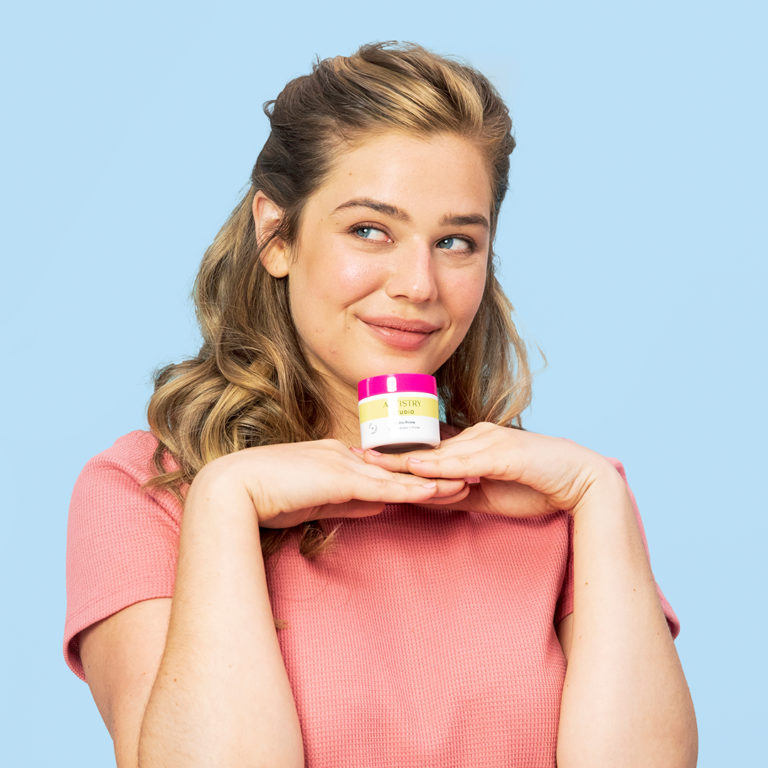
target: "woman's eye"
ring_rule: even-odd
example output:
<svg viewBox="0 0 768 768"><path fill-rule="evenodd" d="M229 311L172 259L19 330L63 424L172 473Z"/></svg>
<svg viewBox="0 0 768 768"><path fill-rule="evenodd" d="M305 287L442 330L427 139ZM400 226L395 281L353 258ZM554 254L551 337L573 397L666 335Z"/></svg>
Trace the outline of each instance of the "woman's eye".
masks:
<svg viewBox="0 0 768 768"><path fill-rule="evenodd" d="M466 238L451 236L438 241L437 246L439 248L454 251L465 251L470 252L474 250L474 243Z"/></svg>
<svg viewBox="0 0 768 768"><path fill-rule="evenodd" d="M371 226L364 225L355 227L352 231L356 236L366 240L381 242L389 242L389 237L381 230Z"/></svg>

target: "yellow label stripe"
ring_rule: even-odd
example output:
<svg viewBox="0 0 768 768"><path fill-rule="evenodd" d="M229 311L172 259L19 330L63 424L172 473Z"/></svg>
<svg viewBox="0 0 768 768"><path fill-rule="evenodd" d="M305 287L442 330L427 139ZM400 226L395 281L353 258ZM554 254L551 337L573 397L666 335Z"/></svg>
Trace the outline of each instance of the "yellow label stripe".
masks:
<svg viewBox="0 0 768 768"><path fill-rule="evenodd" d="M392 396L377 398L370 398L359 403L360 422L366 422L374 419L385 418L391 416L396 418L400 416L426 416L439 419L439 406L437 398L418 395L406 395L404 396ZM390 414L390 405L396 409L395 413Z"/></svg>

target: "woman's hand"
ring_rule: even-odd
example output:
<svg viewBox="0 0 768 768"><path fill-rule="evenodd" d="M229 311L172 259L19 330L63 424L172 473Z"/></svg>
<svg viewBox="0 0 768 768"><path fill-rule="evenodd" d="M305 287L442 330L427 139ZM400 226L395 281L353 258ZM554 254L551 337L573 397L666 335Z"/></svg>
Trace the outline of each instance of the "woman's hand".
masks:
<svg viewBox="0 0 768 768"><path fill-rule="evenodd" d="M419 503L461 508L462 510L520 517L546 514L557 510L578 511L596 484L603 486L610 483L617 489L622 489L623 483L612 465L600 455L571 441L486 423L479 423L442 442L439 448L401 454L387 455L368 450L361 454L366 463L394 472L409 473L424 478L462 480L468 484L469 490L462 488L453 498L444 494Z"/></svg>
<svg viewBox="0 0 768 768"><path fill-rule="evenodd" d="M371 516L380 513L386 503L411 503L422 504L447 499L455 501L467 495L469 489L463 478L426 478L418 474L384 468L365 461L337 440L323 440L249 448L220 458L206 465L194 480L193 485L203 486L209 494L222 483L230 487L232 483L244 486L253 504L260 526L270 528L285 528L311 520L327 518L350 518Z"/></svg>

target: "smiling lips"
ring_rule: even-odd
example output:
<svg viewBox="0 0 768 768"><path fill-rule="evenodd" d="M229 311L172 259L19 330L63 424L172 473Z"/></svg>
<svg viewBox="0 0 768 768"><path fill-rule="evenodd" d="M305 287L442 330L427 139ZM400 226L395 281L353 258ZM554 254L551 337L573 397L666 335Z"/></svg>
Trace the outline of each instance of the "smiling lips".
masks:
<svg viewBox="0 0 768 768"><path fill-rule="evenodd" d="M421 347L439 327L417 320L407 320L395 317L370 317L366 318L360 318L366 326L377 338L390 346L405 350L415 350Z"/></svg>

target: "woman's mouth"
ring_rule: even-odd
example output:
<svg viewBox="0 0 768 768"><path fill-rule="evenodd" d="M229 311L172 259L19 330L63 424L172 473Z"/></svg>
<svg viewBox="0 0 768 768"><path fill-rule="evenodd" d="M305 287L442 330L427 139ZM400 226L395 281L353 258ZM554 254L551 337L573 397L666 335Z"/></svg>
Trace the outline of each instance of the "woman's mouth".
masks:
<svg viewBox="0 0 768 768"><path fill-rule="evenodd" d="M389 346L404 350L416 350L423 346L435 331L439 330L439 327L419 320L410 320L394 317L368 317L360 319L374 336Z"/></svg>

